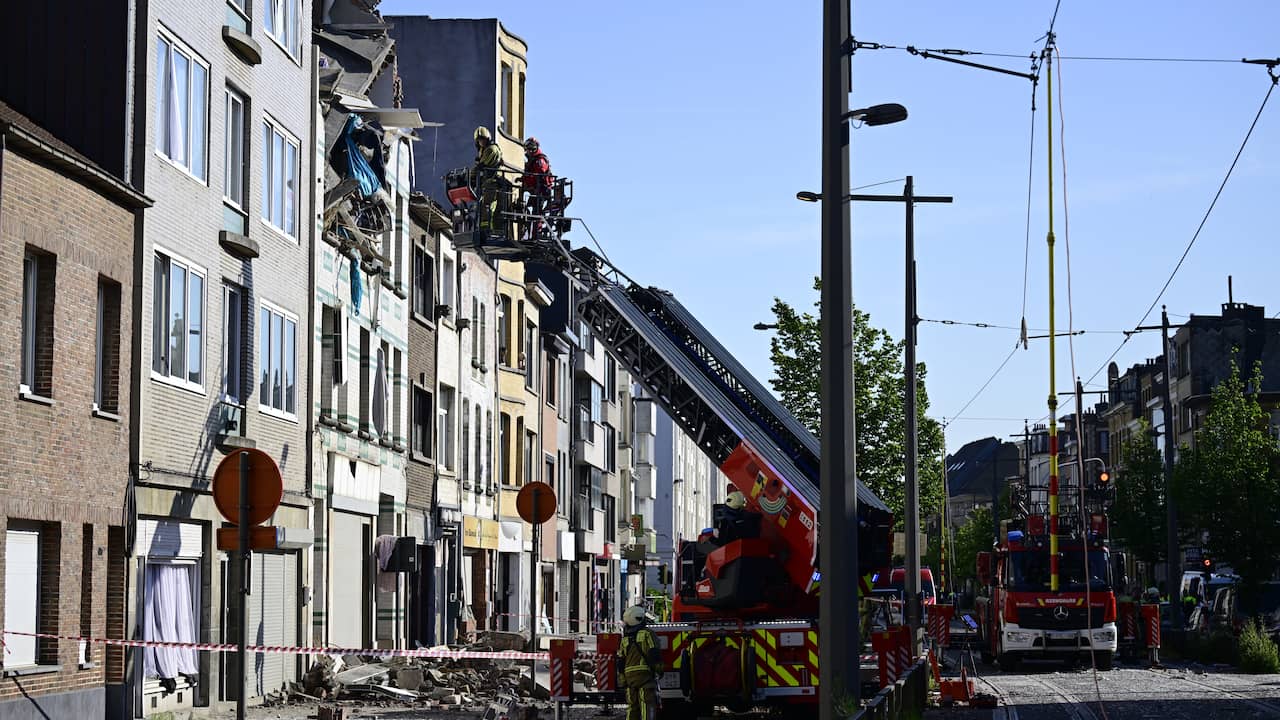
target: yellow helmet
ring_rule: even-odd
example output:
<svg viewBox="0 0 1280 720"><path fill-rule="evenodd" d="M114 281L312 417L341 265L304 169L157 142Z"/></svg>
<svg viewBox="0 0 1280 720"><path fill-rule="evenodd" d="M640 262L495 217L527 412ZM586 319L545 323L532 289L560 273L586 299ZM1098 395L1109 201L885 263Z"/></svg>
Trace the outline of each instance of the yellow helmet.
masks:
<svg viewBox="0 0 1280 720"><path fill-rule="evenodd" d="M641 624L645 622L647 613L644 607L637 605L628 608L623 615L623 621L625 625L633 627Z"/></svg>
<svg viewBox="0 0 1280 720"><path fill-rule="evenodd" d="M728 495L725 504L732 509L739 510L745 508L746 503L745 496L739 491L735 490Z"/></svg>
<svg viewBox="0 0 1280 720"><path fill-rule="evenodd" d="M473 134L473 140L478 146L482 138L487 142L492 142L492 137L488 129L484 125L476 128Z"/></svg>

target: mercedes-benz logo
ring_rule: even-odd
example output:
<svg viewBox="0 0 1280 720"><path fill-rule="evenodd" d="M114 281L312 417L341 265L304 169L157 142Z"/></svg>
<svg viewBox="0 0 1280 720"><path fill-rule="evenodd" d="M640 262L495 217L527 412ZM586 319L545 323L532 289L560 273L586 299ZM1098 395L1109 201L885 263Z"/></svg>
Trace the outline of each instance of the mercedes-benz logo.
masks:
<svg viewBox="0 0 1280 720"><path fill-rule="evenodd" d="M1069 609L1065 606L1060 605L1055 607L1053 614L1054 618L1058 620L1066 620L1069 615Z"/></svg>

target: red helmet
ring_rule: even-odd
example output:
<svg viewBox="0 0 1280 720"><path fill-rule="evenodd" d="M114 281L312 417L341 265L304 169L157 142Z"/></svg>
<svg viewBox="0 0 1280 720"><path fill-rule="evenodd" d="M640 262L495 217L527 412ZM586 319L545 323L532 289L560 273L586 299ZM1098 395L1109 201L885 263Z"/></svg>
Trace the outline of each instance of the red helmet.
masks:
<svg viewBox="0 0 1280 720"><path fill-rule="evenodd" d="M531 136L525 141L524 146L526 153L536 153L539 151L540 147L538 140Z"/></svg>

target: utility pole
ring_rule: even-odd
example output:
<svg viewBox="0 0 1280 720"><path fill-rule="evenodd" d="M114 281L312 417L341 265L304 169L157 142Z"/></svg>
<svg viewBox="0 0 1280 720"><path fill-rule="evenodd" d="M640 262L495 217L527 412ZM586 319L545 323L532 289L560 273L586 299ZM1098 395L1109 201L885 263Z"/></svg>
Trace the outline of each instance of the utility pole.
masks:
<svg viewBox="0 0 1280 720"><path fill-rule="evenodd" d="M1174 447L1174 410L1171 399L1172 373L1171 349L1168 335L1170 327L1168 319L1167 307L1162 305L1162 317L1161 324L1157 326L1138 326L1134 331L1160 330L1162 334L1162 345L1164 382L1161 389L1165 439L1163 451L1167 532L1166 541L1166 592L1175 593L1180 581L1179 572L1181 563L1178 542L1177 516L1173 493Z"/></svg>
<svg viewBox="0 0 1280 720"><path fill-rule="evenodd" d="M818 535L821 584L819 614L821 624L819 706L819 720L836 720L850 704L855 708L859 702L861 638L857 612L850 612L849 599L858 597L858 553L853 356L852 351L852 284L849 195L849 126L845 118L851 86L849 67L850 12L848 0L824 0L822 38L822 161L820 334L821 338L820 387L820 505L822 509L822 527Z"/></svg>
<svg viewBox="0 0 1280 720"><path fill-rule="evenodd" d="M907 175L902 195L853 194L848 196L851 201L868 202L899 202L905 205L905 268L904 329L905 413L906 417L904 469L905 489L905 519L904 618L907 625L912 629L913 653L918 653L922 613L921 607L919 529L917 374L916 363L917 334L919 322L917 309L916 267L914 249L914 208L917 203L951 203L954 199L949 196L915 196L913 176Z"/></svg>

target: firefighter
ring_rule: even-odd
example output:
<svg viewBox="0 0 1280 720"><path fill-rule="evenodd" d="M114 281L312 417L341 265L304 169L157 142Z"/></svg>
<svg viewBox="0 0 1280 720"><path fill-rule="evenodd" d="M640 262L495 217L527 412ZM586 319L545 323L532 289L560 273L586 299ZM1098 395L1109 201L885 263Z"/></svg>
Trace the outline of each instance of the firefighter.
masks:
<svg viewBox="0 0 1280 720"><path fill-rule="evenodd" d="M735 490L729 494L725 502L726 506L734 510L744 510L746 503L745 497L742 492Z"/></svg>
<svg viewBox="0 0 1280 720"><path fill-rule="evenodd" d="M624 637L620 647L623 681L628 709L627 720L655 720L657 709L657 680L661 670L660 652L656 636L647 626L647 616L644 606L632 606L623 613Z"/></svg>
<svg viewBox="0 0 1280 720"><path fill-rule="evenodd" d="M492 221L498 211L498 207L501 179L498 173L503 164L501 149L493 140L488 128L481 126L475 129L473 136L476 151L475 164L473 170L474 181L482 208L479 227L486 229L498 226Z"/></svg>
<svg viewBox="0 0 1280 720"><path fill-rule="evenodd" d="M530 215L540 216L546 213L550 199L554 182L548 158L540 149L540 142L532 136L525 141L524 148L526 160L522 177L522 185L527 194L528 211ZM530 224L530 234L534 237L541 235L544 225L540 219L535 219Z"/></svg>

